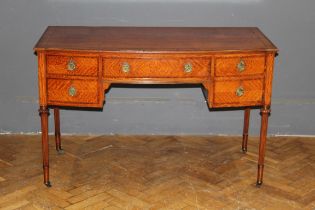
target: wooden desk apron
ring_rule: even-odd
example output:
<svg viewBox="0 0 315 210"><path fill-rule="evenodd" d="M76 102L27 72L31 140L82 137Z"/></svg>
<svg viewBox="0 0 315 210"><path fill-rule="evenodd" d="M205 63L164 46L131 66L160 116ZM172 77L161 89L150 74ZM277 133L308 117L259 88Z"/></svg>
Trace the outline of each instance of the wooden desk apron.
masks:
<svg viewBox="0 0 315 210"><path fill-rule="evenodd" d="M42 133L44 183L49 187L48 124L49 107L54 107L56 150L61 153L59 107L65 106L76 107L91 107L102 108L105 98L104 93L112 83L143 84L202 84L206 93L209 108L232 107L239 107L245 109L242 150L246 153L247 147L250 107L257 106L261 107L261 127L258 166L257 185L262 185L265 147L267 131L268 118L270 111L274 58L278 50L258 28L211 28L203 27L197 28L159 27L85 27L54 26L48 27L34 48L38 56L39 99Z"/></svg>

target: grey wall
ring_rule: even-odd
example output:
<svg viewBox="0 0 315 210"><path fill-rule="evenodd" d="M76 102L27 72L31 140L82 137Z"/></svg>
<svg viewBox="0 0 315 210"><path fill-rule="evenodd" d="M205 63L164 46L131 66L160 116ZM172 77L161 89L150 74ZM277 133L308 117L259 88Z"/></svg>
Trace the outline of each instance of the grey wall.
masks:
<svg viewBox="0 0 315 210"><path fill-rule="evenodd" d="M114 25L123 26L127 25L140 26L258 26L280 48L280 55L277 59L275 67L272 115L270 119L269 134L296 134L315 135L315 119L315 86L313 81L315 74L313 66L315 59L314 51L315 47L315 0L198 0L194 1L182 0L26 0L0 0L0 133L39 132L39 119L37 111L37 58L33 55L32 48L37 40L48 25ZM196 87L192 88L151 89L143 88L125 88L113 87L107 95L107 101L103 112L91 111L86 112L74 111L62 111L61 119L63 132L70 133L88 133L161 134L240 134L242 129L242 119L243 113L239 111L223 112L209 112L200 89ZM251 116L251 133L257 136L259 129L259 116L256 109Z"/></svg>

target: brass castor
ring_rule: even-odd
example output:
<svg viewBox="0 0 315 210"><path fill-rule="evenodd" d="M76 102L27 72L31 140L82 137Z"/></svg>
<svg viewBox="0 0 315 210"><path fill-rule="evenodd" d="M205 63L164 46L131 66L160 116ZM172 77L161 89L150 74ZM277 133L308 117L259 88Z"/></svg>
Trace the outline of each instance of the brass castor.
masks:
<svg viewBox="0 0 315 210"><path fill-rule="evenodd" d="M256 183L256 187L259 188L261 187L263 182L261 181L257 181Z"/></svg>
<svg viewBox="0 0 315 210"><path fill-rule="evenodd" d="M45 187L51 187L52 186L49 180L48 182L43 183L47 186Z"/></svg>
<svg viewBox="0 0 315 210"><path fill-rule="evenodd" d="M63 149L58 149L57 152L60 156L61 155L65 153Z"/></svg>

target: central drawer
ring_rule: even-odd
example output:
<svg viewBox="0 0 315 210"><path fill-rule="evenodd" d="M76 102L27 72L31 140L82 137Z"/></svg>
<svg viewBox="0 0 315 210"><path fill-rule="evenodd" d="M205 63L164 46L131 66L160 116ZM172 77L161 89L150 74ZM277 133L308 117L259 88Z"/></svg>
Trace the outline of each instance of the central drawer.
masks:
<svg viewBox="0 0 315 210"><path fill-rule="evenodd" d="M106 78L188 78L197 78L208 77L210 74L210 67L211 59L203 58L178 58L174 59L170 58L160 58L162 59L150 58L103 58L103 76Z"/></svg>

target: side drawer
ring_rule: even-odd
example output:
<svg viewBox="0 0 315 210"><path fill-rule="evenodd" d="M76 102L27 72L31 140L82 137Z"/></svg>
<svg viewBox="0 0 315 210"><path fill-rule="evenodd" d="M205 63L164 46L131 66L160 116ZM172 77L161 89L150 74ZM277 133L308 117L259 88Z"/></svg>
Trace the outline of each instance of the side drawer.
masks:
<svg viewBox="0 0 315 210"><path fill-rule="evenodd" d="M48 103L51 104L62 103L66 105L69 104L70 107L73 104L85 106L91 104L99 104L98 80L75 80L53 79L48 79L47 81L48 99Z"/></svg>
<svg viewBox="0 0 315 210"><path fill-rule="evenodd" d="M224 107L245 106L254 106L262 104L263 88L263 79L247 79L245 80L229 80L215 81L214 86L214 100L213 107Z"/></svg>
<svg viewBox="0 0 315 210"><path fill-rule="evenodd" d="M207 77L210 73L210 66L211 60L204 58L182 58L178 59L166 58L159 59L151 58L142 59L132 58L103 58L103 70L105 78L180 78L193 77L198 78Z"/></svg>
<svg viewBox="0 0 315 210"><path fill-rule="evenodd" d="M50 74L68 75L87 76L95 76L95 78L98 74L98 58L96 57L73 56L47 55L46 59L47 67L47 73Z"/></svg>
<svg viewBox="0 0 315 210"><path fill-rule="evenodd" d="M256 54L254 55L230 55L226 56L218 57L215 58L215 76L236 76L249 75L260 74L264 73L265 67L265 55L263 54Z"/></svg>

